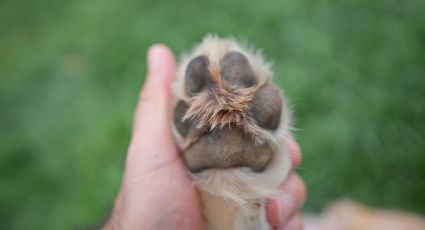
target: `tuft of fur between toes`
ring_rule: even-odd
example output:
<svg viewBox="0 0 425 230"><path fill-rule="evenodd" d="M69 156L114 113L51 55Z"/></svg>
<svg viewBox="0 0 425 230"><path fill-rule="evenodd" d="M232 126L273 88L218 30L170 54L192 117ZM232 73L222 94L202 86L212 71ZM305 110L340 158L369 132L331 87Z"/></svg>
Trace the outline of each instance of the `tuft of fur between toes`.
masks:
<svg viewBox="0 0 425 230"><path fill-rule="evenodd" d="M265 61L260 53L239 44L233 39L208 35L188 54L181 59L173 89L175 100L173 107L172 131L181 154L195 185L199 189L203 205L204 229L215 230L238 229L269 229L265 214L265 201L277 194L278 188L287 175L291 166L289 157L283 145L283 140L289 132L290 122L290 109L281 90L272 83L272 72L269 64Z"/></svg>

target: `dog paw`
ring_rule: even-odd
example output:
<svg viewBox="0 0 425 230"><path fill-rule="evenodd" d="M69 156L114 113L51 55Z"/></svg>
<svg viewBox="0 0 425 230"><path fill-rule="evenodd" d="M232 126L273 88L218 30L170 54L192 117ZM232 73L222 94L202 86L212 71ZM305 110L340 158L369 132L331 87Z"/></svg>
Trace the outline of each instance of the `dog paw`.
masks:
<svg viewBox="0 0 425 230"><path fill-rule="evenodd" d="M256 172L260 172L264 170L272 159L277 148L275 139L280 130L284 129L288 119L285 115L288 109L284 101L282 92L271 83L271 72L267 65L259 55L250 53L243 49L234 40L211 38L206 40L195 50L193 54L182 62L175 88L176 102L173 111L173 130L186 165L192 173L198 173L210 169L222 169L240 167L247 167Z"/></svg>

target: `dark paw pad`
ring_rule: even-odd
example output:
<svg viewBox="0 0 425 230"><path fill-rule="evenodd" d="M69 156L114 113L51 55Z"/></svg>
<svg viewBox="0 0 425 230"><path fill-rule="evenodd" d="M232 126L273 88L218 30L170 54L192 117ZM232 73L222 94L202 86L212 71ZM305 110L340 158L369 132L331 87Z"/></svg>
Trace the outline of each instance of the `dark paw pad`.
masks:
<svg viewBox="0 0 425 230"><path fill-rule="evenodd" d="M189 133L190 129L193 128L190 121L188 120L183 121L183 118L185 113L189 108L189 106L183 101L178 101L174 109L173 116L173 121L177 130L181 136L186 137Z"/></svg>
<svg viewBox="0 0 425 230"><path fill-rule="evenodd" d="M209 64L208 59L204 56L198 56L190 61L187 68L185 73L185 77L186 93L191 96L193 96L199 93L206 87L211 84L211 77L210 73L208 69Z"/></svg>
<svg viewBox="0 0 425 230"><path fill-rule="evenodd" d="M271 130L276 130L279 126L282 108L282 99L279 90L275 87L269 84L267 84L258 90L249 108L248 112L251 117L256 120L258 125L263 128Z"/></svg>
<svg viewBox="0 0 425 230"><path fill-rule="evenodd" d="M243 87L245 88L254 86L257 82L254 71L249 63L248 59L241 53L232 51L227 53L220 61L221 75L224 81L229 84L235 86Z"/></svg>

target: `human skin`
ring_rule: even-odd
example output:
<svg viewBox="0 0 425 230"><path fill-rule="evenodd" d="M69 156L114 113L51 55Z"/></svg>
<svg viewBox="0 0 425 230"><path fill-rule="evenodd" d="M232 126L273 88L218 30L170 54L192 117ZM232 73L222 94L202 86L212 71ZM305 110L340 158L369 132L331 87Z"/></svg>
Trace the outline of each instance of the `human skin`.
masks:
<svg viewBox="0 0 425 230"><path fill-rule="evenodd" d="M103 228L104 230L160 229L191 229L198 230L202 228L202 209L199 195L193 186L183 163L174 144L170 128L172 95L171 90L171 85L175 78L176 66L174 55L165 45L157 44L150 48L148 54L148 71L146 81L140 94L134 118L133 131L127 154L125 169L120 190L116 198L114 208L108 221ZM303 224L299 209L304 203L306 196L306 190L303 182L296 172L292 172L282 186L280 195L267 203L267 218L273 229L296 230L302 230ZM289 137L285 141L285 146L288 150L294 167L300 166L301 160L300 148L293 138Z"/></svg>

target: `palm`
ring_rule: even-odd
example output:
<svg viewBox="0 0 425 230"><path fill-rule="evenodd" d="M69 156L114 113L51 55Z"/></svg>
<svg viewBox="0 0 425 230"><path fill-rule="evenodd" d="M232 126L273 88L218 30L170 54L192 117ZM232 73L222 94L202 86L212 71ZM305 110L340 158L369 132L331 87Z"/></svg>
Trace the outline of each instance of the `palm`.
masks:
<svg viewBox="0 0 425 230"><path fill-rule="evenodd" d="M165 129L162 133L162 138L160 145L151 145L155 140L149 140L151 144L150 146L143 142L147 139L142 139L133 141L129 149L123 186L123 190L120 195L124 197L125 208L129 213L133 214L138 223L133 224L145 225L150 224L158 229L167 229L162 225L171 226L176 226L176 229L201 229L201 203L198 195L179 156L169 133ZM159 219L167 221L154 222Z"/></svg>
<svg viewBox="0 0 425 230"><path fill-rule="evenodd" d="M200 199L188 176L185 168L180 159L176 159L170 163L168 167L164 167L163 170L158 171L157 177L159 181L162 181L163 190L157 195L162 198L159 206L168 207L170 214L171 221L177 224L183 225L177 229L181 229L184 226L190 226L195 227L192 229L200 229L201 217L201 212L202 214Z"/></svg>

